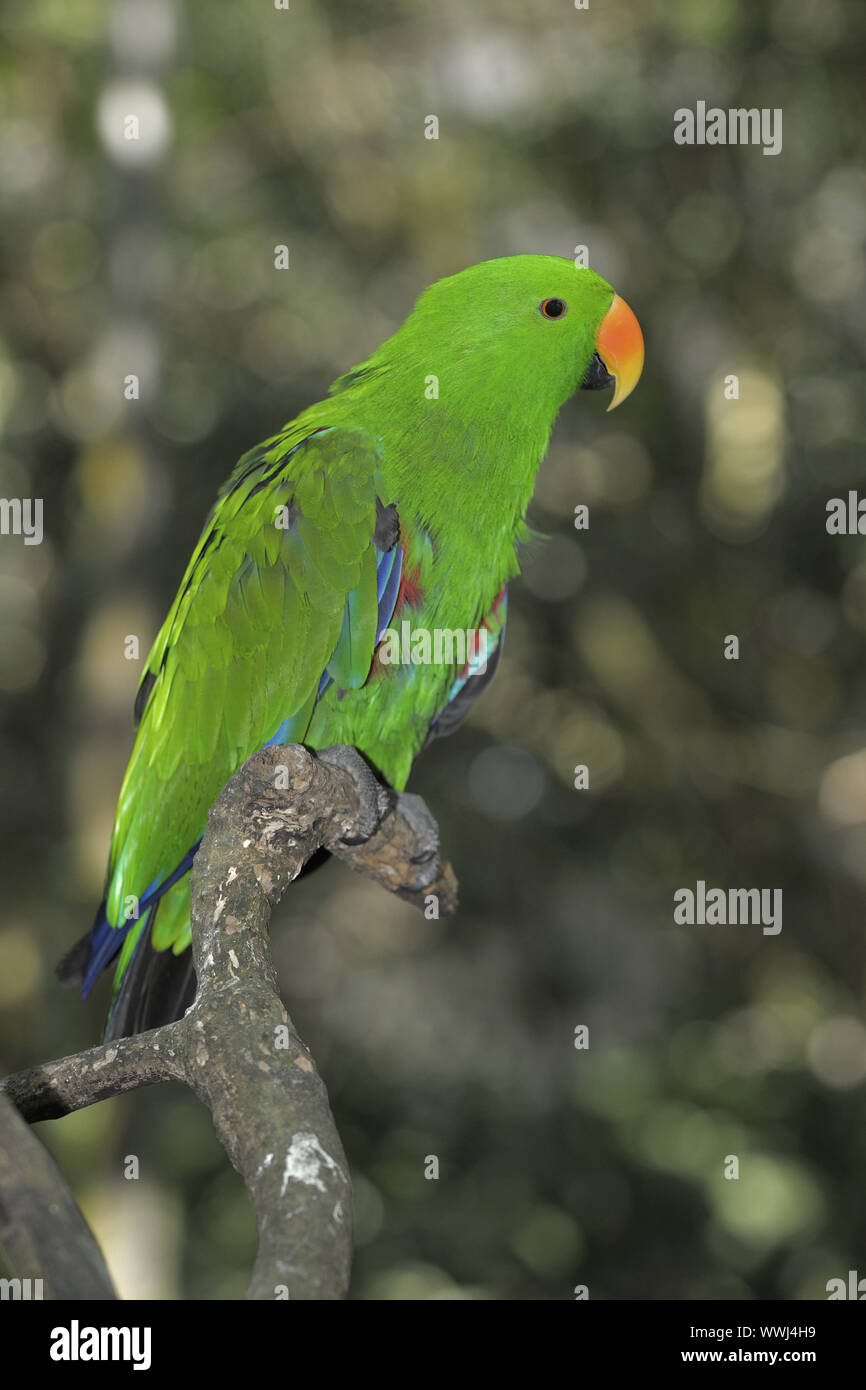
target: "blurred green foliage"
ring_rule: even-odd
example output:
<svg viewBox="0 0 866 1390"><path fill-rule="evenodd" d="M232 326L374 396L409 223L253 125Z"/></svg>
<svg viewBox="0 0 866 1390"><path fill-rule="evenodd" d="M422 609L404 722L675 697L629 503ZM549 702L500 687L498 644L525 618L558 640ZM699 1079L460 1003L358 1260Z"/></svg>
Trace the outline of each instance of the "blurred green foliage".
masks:
<svg viewBox="0 0 866 1390"><path fill-rule="evenodd" d="M357 1184L356 1298L565 1299L582 1283L594 1298L824 1298L826 1281L864 1267L866 762L866 554L861 538L826 535L826 501L864 484L864 7L853 0L593 0L587 11L544 0L369 0L331 4L146 0L7 0L0 23L0 495L44 498L46 542L0 538L0 874L0 1064L7 1071L90 1044L99 1034L106 990L85 1005L55 985L52 963L84 929L97 902L141 662L124 658L124 638L137 635L146 654L216 489L239 454L315 398L399 323L425 283L483 258L524 251L572 255L577 244L637 311L648 345L643 383L614 418L589 394L566 407L539 481L524 579L514 585L503 669L465 728L423 756L412 785L429 800L462 883L462 909L454 921L426 922L336 865L294 886L274 920L275 949L286 999L325 1076ZM139 1094L39 1128L69 1177L128 1297L240 1297L254 1246L253 1217L196 1101L171 1087ZM673 892L701 878L713 885L784 889L784 929L673 925ZM783 109L784 148L675 146L673 112L696 103ZM119 133L127 110L142 114L137 145ZM123 1181L122 1161L140 1155L141 1180ZM141 400L124 400L123 377L140 376ZM725 635L740 636L740 660L723 660ZM274 245L290 247L290 270L274 270ZM573 789L576 765L590 767L590 790ZM577 504L590 505L589 531L573 527ZM425 1156L439 1156L440 1180L424 1180ZM590 1050L574 1049L577 1025L589 1025ZM423 138L428 114L439 116L439 141ZM740 1159L739 1181L723 1178L729 1154Z"/></svg>

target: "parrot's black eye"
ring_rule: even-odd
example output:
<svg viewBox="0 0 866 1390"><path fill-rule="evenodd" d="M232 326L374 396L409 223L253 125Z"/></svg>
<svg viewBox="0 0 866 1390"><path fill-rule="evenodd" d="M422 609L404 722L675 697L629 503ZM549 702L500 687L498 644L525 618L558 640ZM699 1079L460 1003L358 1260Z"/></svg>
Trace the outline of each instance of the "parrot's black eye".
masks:
<svg viewBox="0 0 866 1390"><path fill-rule="evenodd" d="M567 304L562 300L558 298L549 298L542 301L539 307L540 312L545 318L552 319L557 319L563 317L567 311Z"/></svg>

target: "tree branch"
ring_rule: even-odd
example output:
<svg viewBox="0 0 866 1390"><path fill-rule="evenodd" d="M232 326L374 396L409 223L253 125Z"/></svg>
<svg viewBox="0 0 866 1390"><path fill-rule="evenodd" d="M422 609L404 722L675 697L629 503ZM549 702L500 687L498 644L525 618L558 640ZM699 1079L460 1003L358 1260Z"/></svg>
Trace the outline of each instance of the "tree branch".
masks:
<svg viewBox="0 0 866 1390"><path fill-rule="evenodd" d="M195 1000L183 1020L23 1072L0 1083L26 1120L54 1118L113 1095L165 1080L183 1080L210 1109L218 1138L246 1184L257 1217L258 1249L247 1298L335 1299L346 1295L351 1255L351 1196L348 1168L322 1081L279 996L267 937L272 906L311 856L322 847L421 909L435 897L437 915L446 915L456 907L456 880L431 847L436 827L420 800L385 791L353 749L337 748L315 755L300 745L268 748L250 758L232 778L210 812L206 832L194 863L191 910L192 945L198 986Z"/></svg>
<svg viewBox="0 0 866 1390"><path fill-rule="evenodd" d="M96 1300L113 1300L116 1296L102 1254L66 1183L51 1157L11 1103L0 1093L0 1242L19 1279L32 1281L26 1293L32 1298ZM36 1279L43 1282L37 1293Z"/></svg>

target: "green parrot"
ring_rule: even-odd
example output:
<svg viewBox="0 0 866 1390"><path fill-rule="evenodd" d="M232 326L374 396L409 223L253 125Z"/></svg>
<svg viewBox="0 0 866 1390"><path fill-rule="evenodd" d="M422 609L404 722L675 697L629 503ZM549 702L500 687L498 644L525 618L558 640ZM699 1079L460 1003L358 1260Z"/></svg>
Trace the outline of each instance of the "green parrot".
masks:
<svg viewBox="0 0 866 1390"><path fill-rule="evenodd" d="M578 388L615 387L609 410L631 393L642 371L643 339L634 313L598 274L563 258L520 254L475 265L428 287L405 322L370 358L336 380L328 395L241 458L210 512L170 610L150 652L135 701L136 737L119 796L107 867L105 895L92 929L61 963L61 976L80 978L85 997L102 971L116 958L115 981L105 1038L129 1035L181 1016L194 994L189 918L190 870L211 806L232 774L251 754L272 743L354 747L386 783L401 792L418 753L430 739L453 730L492 677L503 646L507 582L519 572L517 549L536 474L559 410ZM471 647L454 660L385 660L392 633L409 623L412 634L471 632Z"/></svg>

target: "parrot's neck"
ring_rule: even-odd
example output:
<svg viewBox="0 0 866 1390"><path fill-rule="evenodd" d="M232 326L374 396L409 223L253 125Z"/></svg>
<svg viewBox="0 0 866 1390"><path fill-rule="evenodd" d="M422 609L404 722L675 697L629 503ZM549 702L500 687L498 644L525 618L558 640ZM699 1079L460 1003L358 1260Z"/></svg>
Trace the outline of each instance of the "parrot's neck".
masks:
<svg viewBox="0 0 866 1390"><path fill-rule="evenodd" d="M352 420L382 442L382 472L392 494L382 500L396 502L403 527L423 527L429 534L442 567L453 567L467 586L475 586L491 599L518 570L514 548L533 492L538 467L546 451L558 406L518 391L485 403L479 393L449 391L448 379L439 381L439 396L425 396L425 378L417 376L399 392L392 377L378 404L370 397L356 401Z"/></svg>

